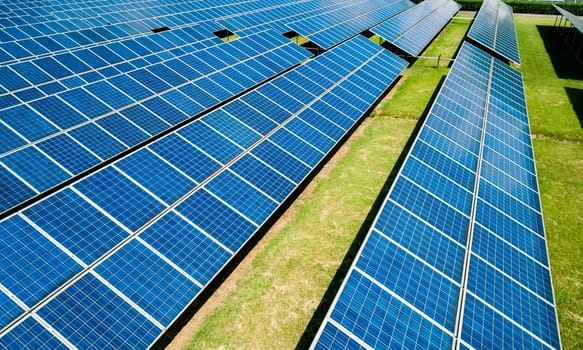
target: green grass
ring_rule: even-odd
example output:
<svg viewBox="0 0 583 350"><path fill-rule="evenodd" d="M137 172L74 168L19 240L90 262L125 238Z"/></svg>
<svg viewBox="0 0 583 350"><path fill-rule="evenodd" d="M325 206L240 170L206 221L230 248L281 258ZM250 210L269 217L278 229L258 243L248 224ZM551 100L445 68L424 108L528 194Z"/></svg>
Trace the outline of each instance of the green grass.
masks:
<svg viewBox="0 0 583 350"><path fill-rule="evenodd" d="M189 348L284 348L305 347L316 330L351 260L345 256L354 254L367 229L371 219L390 182L389 174L397 168L408 140L439 83L447 73L445 65L436 68L436 61L421 59L405 71L404 76L391 94L359 128L286 213L283 223L275 225L261 242L256 254L237 274L235 286L204 319L190 342ZM568 70L569 54L564 52L551 60L546 54L541 32L547 44L562 47L559 39L543 26L552 25L553 20L537 17L517 17L516 24L523 63L520 68L524 76L536 160L563 345L565 349L583 349L583 176L583 129L577 115L583 119L583 107L574 96L583 97L583 79L579 75L583 68L575 66ZM463 20L454 20L423 55L453 57L469 23Z"/></svg>
<svg viewBox="0 0 583 350"><path fill-rule="evenodd" d="M517 34L519 38L521 55L523 61L520 69L523 73L524 81L527 91L527 101L533 134L539 134L560 139L566 139L583 140L583 129L565 88L583 89L583 67L574 60L573 56L565 46L553 27L554 17L548 18L536 18L520 16L516 19L517 27ZM546 36L545 41L554 52L553 57L558 67L554 67L550 56L545 53L545 45L542 40L541 33ZM578 96L583 99L583 93Z"/></svg>
<svg viewBox="0 0 583 350"><path fill-rule="evenodd" d="M583 182L581 178L583 171L583 144L548 140L534 139L534 145L544 218L551 263L551 269L557 305L562 342L564 349L583 349L583 271L581 265L583 261L583 198Z"/></svg>
<svg viewBox="0 0 583 350"><path fill-rule="evenodd" d="M567 349L583 349L583 342L583 250L583 130L579 118L583 118L583 66L574 60L553 27L554 18L516 17L517 31L523 63L521 67L524 79L532 133L534 134L534 146L549 253L563 347ZM579 105L568 95L568 91L579 91ZM544 54L545 44L555 53L551 56Z"/></svg>

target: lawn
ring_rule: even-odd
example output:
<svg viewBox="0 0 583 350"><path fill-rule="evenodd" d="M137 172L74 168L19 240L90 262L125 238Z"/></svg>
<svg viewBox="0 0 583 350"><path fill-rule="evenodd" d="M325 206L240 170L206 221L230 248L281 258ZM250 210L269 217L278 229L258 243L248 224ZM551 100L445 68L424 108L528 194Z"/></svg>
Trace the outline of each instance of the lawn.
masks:
<svg viewBox="0 0 583 350"><path fill-rule="evenodd" d="M447 72L447 61L421 59L405 71L400 82L353 134L267 234L219 288L170 347L175 348L303 348L309 345L364 237L415 134L419 121ZM517 17L516 22L523 64L520 68L524 76L540 186L563 344L565 349L583 348L583 238L583 131L580 121L583 117L582 105L583 79L577 75L583 68L555 69L570 62L568 54L548 57L543 39L550 51L562 46L552 27L553 21L538 17ZM469 25L467 20L454 19L426 52L426 56L453 57Z"/></svg>
<svg viewBox="0 0 583 350"><path fill-rule="evenodd" d="M575 61L553 26L554 18L537 18L521 16L515 20L523 64L520 69L523 73L532 132L534 140L534 147L553 281L558 311L562 342L564 349L583 349L583 162L583 65Z"/></svg>

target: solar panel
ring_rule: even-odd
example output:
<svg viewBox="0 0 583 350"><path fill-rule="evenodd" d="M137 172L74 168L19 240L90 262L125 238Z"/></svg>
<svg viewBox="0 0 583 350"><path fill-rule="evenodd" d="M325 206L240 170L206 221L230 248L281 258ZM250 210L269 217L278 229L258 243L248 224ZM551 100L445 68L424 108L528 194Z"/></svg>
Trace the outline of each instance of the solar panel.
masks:
<svg viewBox="0 0 583 350"><path fill-rule="evenodd" d="M0 246L3 252L2 263L11 272L2 276L0 282L0 298L8 300L0 327L0 347L72 346L80 348L126 347L147 348L161 335L302 182L395 80L407 63L361 36L349 41L137 150L34 204L0 221Z"/></svg>
<svg viewBox="0 0 583 350"><path fill-rule="evenodd" d="M85 83L70 89L49 94L29 100L22 99L0 111L1 138L7 137L8 142L3 143L0 163L15 175L17 179L3 179L3 181L23 181L22 186L2 187L0 213L72 178L158 134L175 126L293 66L310 56L309 52L275 33L268 31L239 39L234 46L229 43L224 43L191 53L168 57L158 62L124 73L120 73L89 83ZM245 47L262 47L261 52L255 53ZM258 69L260 74L252 75L244 74L251 69ZM24 192L18 195L9 192L19 190ZM29 186L33 191L21 189ZM45 175L47 169L53 170Z"/></svg>
<svg viewBox="0 0 583 350"><path fill-rule="evenodd" d="M504 58L514 62L520 65L520 59L517 40L514 25L512 7L499 0L485 0L482 4L478 13L476 16L468 34L468 37L484 47L491 50Z"/></svg>
<svg viewBox="0 0 583 350"><path fill-rule="evenodd" d="M583 19L561 8L556 5L553 4L553 7L564 17L571 22L574 27L580 32L583 33Z"/></svg>
<svg viewBox="0 0 583 350"><path fill-rule="evenodd" d="M371 32L378 35L412 56L418 56L422 51L450 20L462 6L451 0L426 0L398 14L384 22L372 28Z"/></svg>
<svg viewBox="0 0 583 350"><path fill-rule="evenodd" d="M379 212L312 345L316 349L345 347L378 348L560 348L560 339L533 155L531 138L521 73L468 43L464 43L449 74Z"/></svg>
<svg viewBox="0 0 583 350"><path fill-rule="evenodd" d="M210 33L221 29L214 20L218 17L227 17L261 8L266 5L256 1L235 2L231 1L195 2L187 3L172 1L161 4L150 3L99 4L88 2L81 4L75 4L75 9L68 5L64 7L52 4L27 3L25 7L14 1L7 1L3 7L0 31L0 62L9 62L49 53L63 52L67 50L95 45L104 45L124 38L141 37L157 28L171 28L173 31L161 31L156 40L163 46L184 41L193 42L205 39L220 40L210 37ZM272 1L280 5L285 1Z"/></svg>

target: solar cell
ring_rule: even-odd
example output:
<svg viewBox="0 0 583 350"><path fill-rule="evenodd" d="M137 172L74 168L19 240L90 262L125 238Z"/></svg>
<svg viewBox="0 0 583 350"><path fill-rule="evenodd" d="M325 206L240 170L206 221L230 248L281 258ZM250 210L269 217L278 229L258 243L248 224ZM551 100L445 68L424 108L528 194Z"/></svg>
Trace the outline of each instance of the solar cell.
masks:
<svg viewBox="0 0 583 350"><path fill-rule="evenodd" d="M457 347L468 348L560 348L558 324L546 247L525 99L521 75L511 67L468 43L464 43L453 66L420 131L314 341L312 348L333 348L346 344L356 344L370 348L382 347L431 348Z"/></svg>
<svg viewBox="0 0 583 350"><path fill-rule="evenodd" d="M39 311L39 316L54 327L60 334L78 347L87 348L95 348L114 347L118 344L126 343L141 348L145 348L153 341L160 331L160 325L156 324L117 293L107 285L103 283L103 279L92 274L88 274L65 290ZM36 333L23 332L20 336L24 343L31 338L36 338ZM99 332L95 332L94 325L99 325ZM11 331L9 337L13 336Z"/></svg>
<svg viewBox="0 0 583 350"><path fill-rule="evenodd" d="M200 283L184 273L175 268L161 257L138 240L133 240L99 264L95 271L123 294L132 296L132 301L142 307L146 312L163 325L167 326L180 312L200 290ZM175 285L172 289L165 287L168 285Z"/></svg>

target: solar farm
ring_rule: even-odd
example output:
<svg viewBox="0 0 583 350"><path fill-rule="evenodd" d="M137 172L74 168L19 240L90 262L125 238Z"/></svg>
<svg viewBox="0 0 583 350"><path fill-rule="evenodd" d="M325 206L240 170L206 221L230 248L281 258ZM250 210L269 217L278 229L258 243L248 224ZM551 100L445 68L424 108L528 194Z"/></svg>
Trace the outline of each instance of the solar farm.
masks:
<svg viewBox="0 0 583 350"><path fill-rule="evenodd" d="M10 0L0 4L0 349L147 348L165 346L290 206L381 101L396 90L408 70L461 9L453 0L426 0L417 4L404 0L325 0L110 2L21 2ZM454 349L562 348L543 210L524 80L512 8L498 0L486 0L473 18L439 86L405 149L401 163L381 194L343 275L321 306L311 337L300 345L317 349L389 348Z"/></svg>

